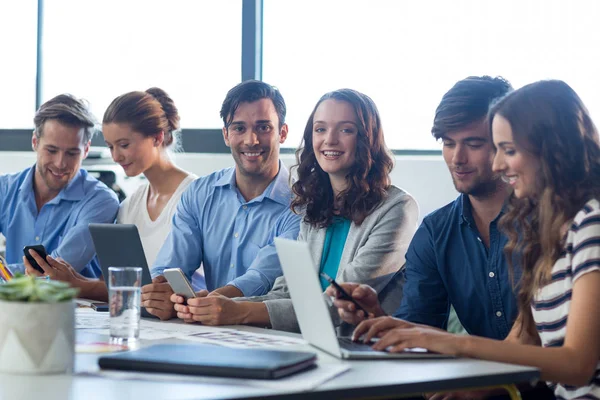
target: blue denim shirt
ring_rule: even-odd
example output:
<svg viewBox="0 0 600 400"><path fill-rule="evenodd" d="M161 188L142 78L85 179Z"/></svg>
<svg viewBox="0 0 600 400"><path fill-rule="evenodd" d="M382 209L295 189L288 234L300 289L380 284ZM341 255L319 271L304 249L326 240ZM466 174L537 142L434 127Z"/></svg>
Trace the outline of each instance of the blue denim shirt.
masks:
<svg viewBox="0 0 600 400"><path fill-rule="evenodd" d="M292 193L288 183L289 173L281 162L278 174L261 195L249 201L245 200L237 188L234 168L228 168L198 179L191 183L180 199L173 221L172 228L152 267L152 276L162 275L164 268L180 267L189 279L201 263L204 268L205 282L198 282L198 288L205 288L210 291L228 285L236 286L246 297L266 294L271 288L276 278L283 274L273 241L276 236L296 240L300 229L300 217L290 210Z"/></svg>
<svg viewBox="0 0 600 400"><path fill-rule="evenodd" d="M403 300L395 316L410 321L446 329L451 304L453 305L462 324L470 334L503 340L508 334L517 315L517 304L503 250L508 239L498 230L498 221L502 212L490 223L490 248L486 248L480 237L472 214L470 201L467 195L461 194L455 201L433 212L426 217L417 231L407 251L405 272L406 278Z"/></svg>

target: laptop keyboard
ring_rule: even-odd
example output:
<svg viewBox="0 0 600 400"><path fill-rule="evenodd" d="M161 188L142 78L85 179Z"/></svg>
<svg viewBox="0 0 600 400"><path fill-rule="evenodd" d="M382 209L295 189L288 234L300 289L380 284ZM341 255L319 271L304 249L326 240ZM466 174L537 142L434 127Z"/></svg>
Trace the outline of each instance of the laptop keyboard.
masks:
<svg viewBox="0 0 600 400"><path fill-rule="evenodd" d="M345 337L338 337L338 340L340 347L346 350L352 351L371 352L376 351L371 348L371 345L353 341L349 338Z"/></svg>

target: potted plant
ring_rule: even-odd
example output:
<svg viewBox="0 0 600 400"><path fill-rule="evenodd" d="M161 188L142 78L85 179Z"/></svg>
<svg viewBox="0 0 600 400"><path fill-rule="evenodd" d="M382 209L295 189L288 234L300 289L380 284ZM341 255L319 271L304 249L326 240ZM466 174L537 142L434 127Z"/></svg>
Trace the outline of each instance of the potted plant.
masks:
<svg viewBox="0 0 600 400"><path fill-rule="evenodd" d="M74 298L79 290L70 287L67 283L20 275L13 278L7 282L0 284L0 372L9 373L60 373L72 371L74 362Z"/></svg>

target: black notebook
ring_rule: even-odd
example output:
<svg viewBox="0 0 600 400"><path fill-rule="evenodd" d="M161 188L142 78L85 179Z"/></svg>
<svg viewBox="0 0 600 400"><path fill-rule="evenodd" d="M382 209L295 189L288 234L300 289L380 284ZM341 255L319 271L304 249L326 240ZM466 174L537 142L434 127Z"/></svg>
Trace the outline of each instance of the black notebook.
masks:
<svg viewBox="0 0 600 400"><path fill-rule="evenodd" d="M139 350L99 357L99 368L136 371L169 373L243 378L266 379L277 379L316 366L316 354L308 352L302 352L232 348L213 345L195 344L160 344L143 348Z"/></svg>

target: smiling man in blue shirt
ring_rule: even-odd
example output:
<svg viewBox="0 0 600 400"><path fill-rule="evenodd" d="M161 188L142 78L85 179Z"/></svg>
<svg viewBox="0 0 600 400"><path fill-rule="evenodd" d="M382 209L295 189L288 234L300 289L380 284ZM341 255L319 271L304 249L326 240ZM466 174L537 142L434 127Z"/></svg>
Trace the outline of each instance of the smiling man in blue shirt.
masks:
<svg viewBox="0 0 600 400"><path fill-rule="evenodd" d="M288 128L285 122L285 102L279 91L266 83L257 81L245 81L228 92L220 113L224 123L223 134L226 145L231 148L235 166L198 179L183 194L174 217L172 229L159 253L152 269L153 284L142 287L142 304L151 313L162 319L168 319L177 316L169 297L173 292L161 273L165 268L180 267L189 279L200 264L204 267L206 289L198 293L199 298L193 301L210 303L208 296L244 297L265 294L270 290L276 278L282 274L278 258L273 243L275 236L296 240L301 219L290 210L292 195L289 185L289 172L279 160L279 147L287 138Z"/></svg>
<svg viewBox="0 0 600 400"><path fill-rule="evenodd" d="M44 103L37 112L34 119L35 128L32 138L32 146L37 155L36 165L18 173L0 176L0 231L6 238L6 260L13 272L23 272L25 268L23 253L23 246L42 244L53 258L61 257L86 277L98 277L101 273L95 257L95 250L88 231L88 224L92 222L103 223L114 221L119 204L115 193L80 167L87 155L94 130L95 120L84 102L64 93Z"/></svg>

